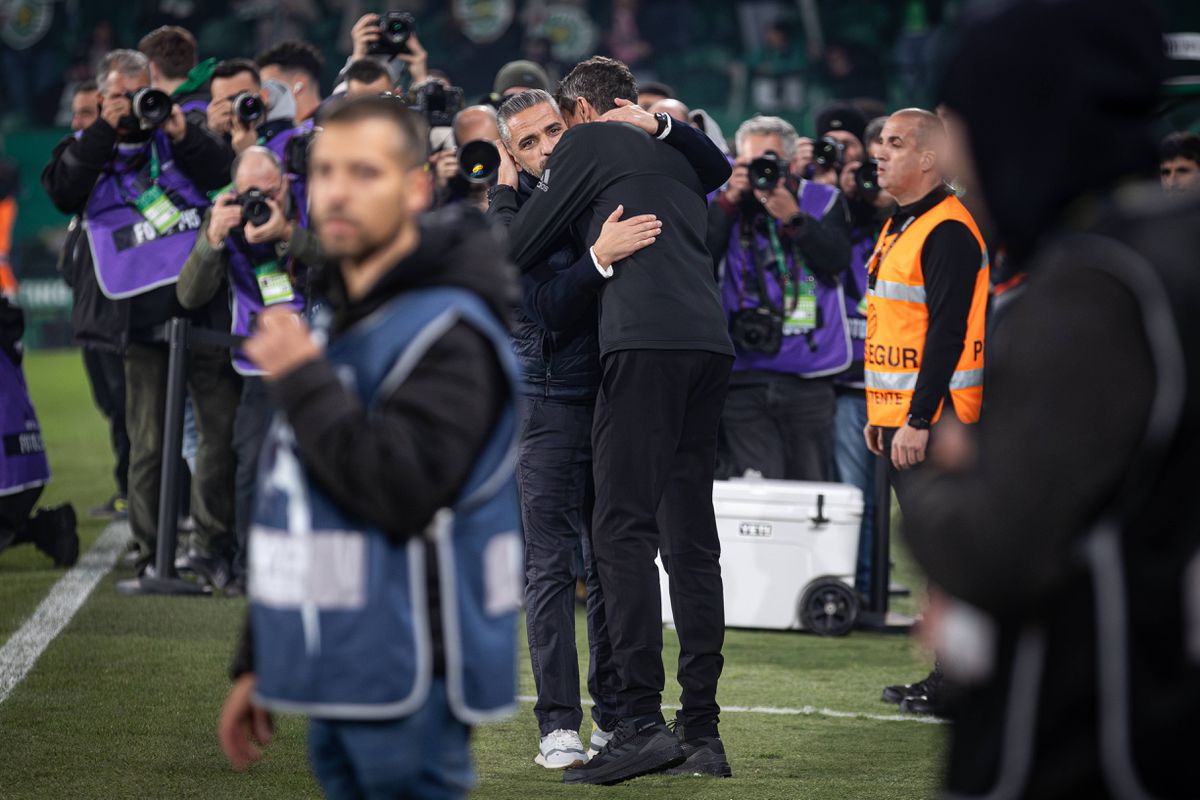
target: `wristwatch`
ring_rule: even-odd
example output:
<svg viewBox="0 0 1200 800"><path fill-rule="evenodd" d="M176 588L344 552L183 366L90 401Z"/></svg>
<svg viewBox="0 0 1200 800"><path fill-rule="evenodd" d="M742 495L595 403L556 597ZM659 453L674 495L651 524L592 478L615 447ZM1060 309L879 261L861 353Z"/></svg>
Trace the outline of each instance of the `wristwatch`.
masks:
<svg viewBox="0 0 1200 800"><path fill-rule="evenodd" d="M658 124L657 129L654 134L654 138L661 138L666 131L671 122L669 115L664 112L657 112L653 114Z"/></svg>
<svg viewBox="0 0 1200 800"><path fill-rule="evenodd" d="M928 430L931 426L931 422L929 418L915 417L911 414L908 414L906 421L907 425L912 428L918 430Z"/></svg>

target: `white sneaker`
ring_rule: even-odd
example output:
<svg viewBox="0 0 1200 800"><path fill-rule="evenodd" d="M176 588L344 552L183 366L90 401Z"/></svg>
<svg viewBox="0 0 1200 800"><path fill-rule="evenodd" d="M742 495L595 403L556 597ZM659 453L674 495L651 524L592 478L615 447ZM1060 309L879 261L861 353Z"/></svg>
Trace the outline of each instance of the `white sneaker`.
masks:
<svg viewBox="0 0 1200 800"><path fill-rule="evenodd" d="M596 756L609 742L614 735L614 731L604 731L600 729L594 722L590 740L589 749L587 755L589 759Z"/></svg>
<svg viewBox="0 0 1200 800"><path fill-rule="evenodd" d="M564 729L558 729L540 738L539 753L534 759L535 763L548 769L565 769L584 765L589 758L584 751L581 740L577 732Z"/></svg>

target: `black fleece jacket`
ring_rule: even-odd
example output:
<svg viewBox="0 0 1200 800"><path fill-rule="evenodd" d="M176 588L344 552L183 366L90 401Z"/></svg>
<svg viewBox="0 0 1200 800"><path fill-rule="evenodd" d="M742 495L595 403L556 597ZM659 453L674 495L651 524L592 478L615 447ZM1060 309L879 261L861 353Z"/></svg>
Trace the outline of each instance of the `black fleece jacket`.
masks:
<svg viewBox="0 0 1200 800"><path fill-rule="evenodd" d="M397 544L421 534L437 510L451 503L464 485L503 408L510 389L490 341L467 323L458 323L440 338L417 364L407 379L369 416L357 397L341 383L328 360L317 358L269 384L269 395L295 432L300 458L323 490L349 514L383 530ZM401 293L420 289L449 286L466 289L480 296L505 325L517 295L514 272L501 256L502 248L477 210L456 205L422 218L418 248L402 260L361 299L349 300L339 272L330 270L324 292L336 314L330 338L336 338ZM429 557L430 603L435 652L441 654L435 562ZM232 666L234 676L253 669L248 626Z"/></svg>

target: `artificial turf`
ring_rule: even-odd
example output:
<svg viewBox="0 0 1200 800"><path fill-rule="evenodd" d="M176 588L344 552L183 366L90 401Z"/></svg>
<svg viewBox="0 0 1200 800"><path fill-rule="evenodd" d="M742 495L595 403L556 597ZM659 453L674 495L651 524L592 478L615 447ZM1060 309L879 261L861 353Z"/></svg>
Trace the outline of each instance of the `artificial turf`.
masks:
<svg viewBox="0 0 1200 800"><path fill-rule="evenodd" d="M228 684L226 668L245 604L219 598L151 598L118 596L114 582L131 574L118 565L0 708L0 798L295 798L320 796L305 764L303 720L278 718L276 739L262 761L245 774L234 773L222 758L215 739L216 718ZM944 727L919 722L726 712L721 727L736 777L729 780L650 777L612 788L562 787L560 775L533 765L538 736L529 703L523 703L517 717L477 729L473 743L481 785L472 797L516 800L606 794L627 798L725 799L918 798L933 796L944 745ZM920 677L928 667L920 653L902 636L858 632L838 640L802 634L730 630L719 699L726 706L814 707L866 714L896 713L877 699L882 684ZM104 424L92 407L78 352L30 353L26 369L55 474L43 502L76 502L85 548L97 537L102 525L86 519L86 507L104 502L112 491L111 460ZM0 640L9 637L62 574L30 546L0 553ZM673 674L677 645L674 633L665 631L667 673ZM521 694L533 694L526 652L522 649ZM912 585L919 580L898 550L899 577ZM678 688L669 677L665 703L677 702ZM577 628L584 654L582 615Z"/></svg>

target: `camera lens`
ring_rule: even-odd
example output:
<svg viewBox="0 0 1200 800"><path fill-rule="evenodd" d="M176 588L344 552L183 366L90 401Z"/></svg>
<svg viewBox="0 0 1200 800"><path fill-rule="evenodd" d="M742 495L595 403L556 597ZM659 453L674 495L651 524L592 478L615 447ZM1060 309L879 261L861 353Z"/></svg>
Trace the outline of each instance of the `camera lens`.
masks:
<svg viewBox="0 0 1200 800"><path fill-rule="evenodd" d="M782 175L783 165L780 159L774 153L770 153L752 161L748 166L748 176L753 188L762 191L770 191L778 184Z"/></svg>
<svg viewBox="0 0 1200 800"><path fill-rule="evenodd" d="M233 102L235 114L240 121L246 124L255 123L264 117L266 109L261 97L257 94L249 92L242 92L234 98Z"/></svg>
<svg viewBox="0 0 1200 800"><path fill-rule="evenodd" d="M143 87L133 94L131 101L134 116L144 128L151 128L162 124L171 114L172 102L166 94L158 90Z"/></svg>

